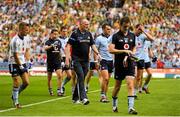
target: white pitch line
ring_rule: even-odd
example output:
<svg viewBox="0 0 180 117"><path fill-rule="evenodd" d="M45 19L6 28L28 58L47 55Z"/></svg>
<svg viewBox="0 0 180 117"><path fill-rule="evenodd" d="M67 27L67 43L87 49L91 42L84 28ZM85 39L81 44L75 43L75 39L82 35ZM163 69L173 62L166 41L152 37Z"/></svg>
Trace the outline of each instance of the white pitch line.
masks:
<svg viewBox="0 0 180 117"><path fill-rule="evenodd" d="M22 108L29 107L42 104L51 102L64 99L71 97L71 95L63 97L62 97L48 100L35 103L24 105L23 104ZM5 112L16 110L16 108L8 108L10 109L0 110L0 113ZM91 91L88 93L92 93L100 91L101 90L93 90L95 91ZM109 87L109 89L112 89L114 87Z"/></svg>
<svg viewBox="0 0 180 117"><path fill-rule="evenodd" d="M64 99L71 97L71 96L72 95L68 96L52 99L48 100L35 103L25 105L21 106L24 107L22 108L29 107L36 105L47 103L59 100ZM16 108L8 108L10 109L0 110L0 113L5 112L16 110ZM101 90L93 90L95 91L91 91L88 93L92 93L100 91ZM163 81L161 80L153 80L156 81ZM111 87L108 88L111 89L115 86ZM121 85L123 86L127 85L125 84Z"/></svg>

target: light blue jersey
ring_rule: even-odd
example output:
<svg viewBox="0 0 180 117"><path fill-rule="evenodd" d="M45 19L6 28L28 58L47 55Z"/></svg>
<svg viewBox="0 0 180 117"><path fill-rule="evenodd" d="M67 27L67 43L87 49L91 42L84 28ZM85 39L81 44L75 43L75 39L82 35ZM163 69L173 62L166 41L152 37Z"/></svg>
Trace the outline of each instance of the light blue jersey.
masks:
<svg viewBox="0 0 180 117"><path fill-rule="evenodd" d="M138 59L142 60L140 59L144 59L145 52L144 49L145 42L147 37L143 34L138 35L140 36L136 36L136 51L135 55Z"/></svg>
<svg viewBox="0 0 180 117"><path fill-rule="evenodd" d="M138 35L140 36L136 36L136 53L135 54L137 58L138 56L138 59L143 60L146 62L150 62L149 54L148 49L150 47L151 43L152 42L148 41L146 35L142 34Z"/></svg>
<svg viewBox="0 0 180 117"><path fill-rule="evenodd" d="M102 58L102 59L110 61L111 60L113 60L112 54L110 54L108 50L108 46L111 42L111 39L113 38L109 38L105 36L103 34L99 36L98 36L95 41L95 44Z"/></svg>
<svg viewBox="0 0 180 117"><path fill-rule="evenodd" d="M144 59L145 63L148 62L150 62L149 52L150 44L151 46L151 41L147 41L147 39L144 44L144 51L145 55L144 53Z"/></svg>
<svg viewBox="0 0 180 117"><path fill-rule="evenodd" d="M62 57L65 57L65 52L64 54L65 47L67 43L68 39L67 37L59 37L59 39L61 42L62 48L61 49L61 53Z"/></svg>

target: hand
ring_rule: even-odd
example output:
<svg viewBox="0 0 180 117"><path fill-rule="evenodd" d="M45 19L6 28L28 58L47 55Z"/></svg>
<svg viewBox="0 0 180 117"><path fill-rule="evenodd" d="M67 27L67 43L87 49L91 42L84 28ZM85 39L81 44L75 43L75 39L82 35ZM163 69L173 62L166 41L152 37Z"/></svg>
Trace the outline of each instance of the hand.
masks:
<svg viewBox="0 0 180 117"><path fill-rule="evenodd" d="M128 55L132 55L134 53L130 50L125 50L125 51Z"/></svg>
<svg viewBox="0 0 180 117"><path fill-rule="evenodd" d="M59 44L58 41L56 41L50 45L53 47L54 47L58 45Z"/></svg>
<svg viewBox="0 0 180 117"><path fill-rule="evenodd" d="M102 59L101 55L98 53L98 61L101 61Z"/></svg>
<svg viewBox="0 0 180 117"><path fill-rule="evenodd" d="M128 63L127 60L128 56L125 56L124 60L123 61L123 65L125 68L128 67Z"/></svg>
<svg viewBox="0 0 180 117"><path fill-rule="evenodd" d="M156 62L157 61L157 57L155 55L152 59L152 62Z"/></svg>
<svg viewBox="0 0 180 117"><path fill-rule="evenodd" d="M99 62L98 61L94 61L95 63L95 69L98 70L100 66Z"/></svg>
<svg viewBox="0 0 180 117"><path fill-rule="evenodd" d="M70 59L66 57L65 62L65 66L68 67L70 66Z"/></svg>
<svg viewBox="0 0 180 117"><path fill-rule="evenodd" d="M141 24L139 27L139 31L140 29L143 33L145 29L144 28Z"/></svg>
<svg viewBox="0 0 180 117"><path fill-rule="evenodd" d="M26 62L26 65L27 69L31 69L32 65L31 62Z"/></svg>
<svg viewBox="0 0 180 117"><path fill-rule="evenodd" d="M26 69L28 68L26 68L22 65L20 65L19 68L22 73L29 71Z"/></svg>
<svg viewBox="0 0 180 117"><path fill-rule="evenodd" d="M140 60L134 55L132 53L129 57L130 59L131 60L136 62Z"/></svg>

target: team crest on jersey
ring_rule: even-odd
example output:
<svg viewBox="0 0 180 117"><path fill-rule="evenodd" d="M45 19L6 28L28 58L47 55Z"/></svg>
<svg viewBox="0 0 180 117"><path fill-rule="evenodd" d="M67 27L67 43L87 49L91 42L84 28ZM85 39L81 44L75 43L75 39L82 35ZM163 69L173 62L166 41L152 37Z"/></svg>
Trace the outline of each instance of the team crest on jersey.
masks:
<svg viewBox="0 0 180 117"><path fill-rule="evenodd" d="M129 44L124 44L124 49L129 49Z"/></svg>
<svg viewBox="0 0 180 117"><path fill-rule="evenodd" d="M124 38L126 44L128 42L128 38Z"/></svg>
<svg viewBox="0 0 180 117"><path fill-rule="evenodd" d="M123 42L122 38L121 40L120 38L119 42Z"/></svg>
<svg viewBox="0 0 180 117"><path fill-rule="evenodd" d="M130 39L130 42L133 42L133 39Z"/></svg>

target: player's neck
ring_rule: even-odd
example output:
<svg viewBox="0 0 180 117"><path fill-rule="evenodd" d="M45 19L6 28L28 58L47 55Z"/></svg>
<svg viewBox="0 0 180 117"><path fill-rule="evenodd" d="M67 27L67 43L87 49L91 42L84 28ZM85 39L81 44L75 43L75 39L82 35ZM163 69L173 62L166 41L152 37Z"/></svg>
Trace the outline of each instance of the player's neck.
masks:
<svg viewBox="0 0 180 117"><path fill-rule="evenodd" d="M24 36L20 33L18 33L19 38L22 40L24 39Z"/></svg>

